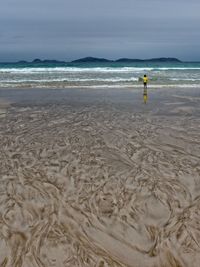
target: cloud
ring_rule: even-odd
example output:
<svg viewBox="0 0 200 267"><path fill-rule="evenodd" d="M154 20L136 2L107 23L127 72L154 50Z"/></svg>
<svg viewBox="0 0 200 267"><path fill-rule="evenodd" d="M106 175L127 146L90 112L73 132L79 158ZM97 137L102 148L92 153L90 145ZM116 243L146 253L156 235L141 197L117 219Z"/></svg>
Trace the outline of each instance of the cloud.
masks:
<svg viewBox="0 0 200 267"><path fill-rule="evenodd" d="M71 59L87 55L98 55L110 57L130 56L131 57L142 57L146 55L150 57L157 56L175 56L181 55L182 59L190 59L200 58L200 53L196 44L200 41L199 27L200 23L200 18L199 14L200 6L200 2L196 0L187 1L185 0L170 0L166 1L160 0L71 0L17 0L2 0L0 12L0 34L1 38L0 49L0 61L8 55L9 51L13 51L12 55L17 59L25 58L31 58L37 55L42 55L54 58L67 58ZM183 53L179 52L181 48Z"/></svg>

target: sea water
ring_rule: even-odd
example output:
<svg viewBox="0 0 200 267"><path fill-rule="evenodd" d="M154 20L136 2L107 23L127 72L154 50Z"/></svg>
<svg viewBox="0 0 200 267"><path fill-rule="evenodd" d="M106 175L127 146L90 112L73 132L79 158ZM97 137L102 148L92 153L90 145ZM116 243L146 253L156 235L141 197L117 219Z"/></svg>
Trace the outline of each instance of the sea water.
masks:
<svg viewBox="0 0 200 267"><path fill-rule="evenodd" d="M33 64L29 63L18 63L12 64L4 63L0 63L0 88L41 88L45 87L47 88L90 87L94 88L103 87L137 87L142 85L140 78L145 74L149 76L149 87L153 88L162 87L200 87L200 63L157 63L155 62L151 63L146 63L61 63L54 63L50 64L44 63Z"/></svg>

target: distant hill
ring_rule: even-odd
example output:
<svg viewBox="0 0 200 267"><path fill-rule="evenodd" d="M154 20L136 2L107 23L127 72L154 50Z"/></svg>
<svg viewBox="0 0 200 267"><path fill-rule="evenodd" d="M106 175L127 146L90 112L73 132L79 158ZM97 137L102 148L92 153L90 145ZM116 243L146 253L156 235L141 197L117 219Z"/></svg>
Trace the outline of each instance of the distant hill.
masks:
<svg viewBox="0 0 200 267"><path fill-rule="evenodd" d="M45 63L43 64L47 63L48 64L57 63L55 64L60 63L67 63L65 61L51 60L47 59L43 60L38 59L34 59L31 63L41 64Z"/></svg>
<svg viewBox="0 0 200 267"><path fill-rule="evenodd" d="M145 59L138 59L122 58L115 60L111 60L103 58L89 57L84 57L70 62L55 60L48 59L42 60L37 58L30 62L23 60L17 61L19 62L11 62L5 63L7 62L2 62L0 63L11 64L15 63L22 64L56 64L75 63L118 63L136 63L155 62L159 63L164 62L179 63L183 62L176 58L166 57L157 58Z"/></svg>
<svg viewBox="0 0 200 267"><path fill-rule="evenodd" d="M120 63L118 62L125 63L129 63L146 62L178 62L182 62L179 59L175 58L167 58L163 57L161 58L143 59L136 59L122 58L115 60L110 60L103 58L88 57L84 57L76 60L71 61L71 63L97 63L111 62L115 62Z"/></svg>
<svg viewBox="0 0 200 267"><path fill-rule="evenodd" d="M112 62L114 61L102 58L89 57L85 57L83 58L71 61L71 63L81 63L85 62L83 63L88 62L95 62L93 63L98 62Z"/></svg>
<svg viewBox="0 0 200 267"><path fill-rule="evenodd" d="M104 58L86 57L84 58L83 58L71 61L71 63L87 63L109 62L114 62L129 63L146 62L182 62L179 59L175 58L166 58L164 57L160 58L144 59L136 59L122 58L115 60L109 60Z"/></svg>
<svg viewBox="0 0 200 267"><path fill-rule="evenodd" d="M125 58L121 58L117 60L114 61L116 62L123 62L128 63L147 62L182 62L179 59L175 58L169 58L161 57L163 58L159 58L145 59L133 59Z"/></svg>
<svg viewBox="0 0 200 267"><path fill-rule="evenodd" d="M149 61L154 62L183 62L181 61L180 60L176 58L172 58L168 57L168 58L163 57L161 58L155 58L149 59Z"/></svg>

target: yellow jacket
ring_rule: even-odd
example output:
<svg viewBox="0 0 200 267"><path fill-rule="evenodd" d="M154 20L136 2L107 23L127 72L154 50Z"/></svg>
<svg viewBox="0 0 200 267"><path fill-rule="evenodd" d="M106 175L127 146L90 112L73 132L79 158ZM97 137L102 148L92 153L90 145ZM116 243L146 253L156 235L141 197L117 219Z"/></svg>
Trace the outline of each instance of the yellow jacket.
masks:
<svg viewBox="0 0 200 267"><path fill-rule="evenodd" d="M148 82L148 77L143 77L143 82L146 83Z"/></svg>

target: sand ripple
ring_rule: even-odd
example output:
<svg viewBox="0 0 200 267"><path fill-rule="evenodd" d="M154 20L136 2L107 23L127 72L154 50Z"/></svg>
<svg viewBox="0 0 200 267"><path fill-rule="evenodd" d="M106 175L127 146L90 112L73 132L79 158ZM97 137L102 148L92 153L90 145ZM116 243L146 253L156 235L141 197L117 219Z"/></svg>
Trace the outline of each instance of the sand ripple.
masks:
<svg viewBox="0 0 200 267"><path fill-rule="evenodd" d="M139 114L133 114L127 111L121 111L111 106L77 108L60 106L56 107L11 109L7 116L0 119L0 177L1 181L0 192L0 266L18 267L53 266L65 267L70 266L93 267L121 266L144 267L198 267L200 260L200 126L200 119L192 117L162 116Z"/></svg>

